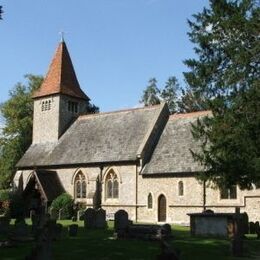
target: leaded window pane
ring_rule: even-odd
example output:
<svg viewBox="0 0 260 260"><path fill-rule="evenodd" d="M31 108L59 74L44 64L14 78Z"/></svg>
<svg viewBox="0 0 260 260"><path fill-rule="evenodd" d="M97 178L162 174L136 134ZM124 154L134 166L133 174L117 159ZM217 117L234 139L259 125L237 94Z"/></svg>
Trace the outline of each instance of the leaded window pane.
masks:
<svg viewBox="0 0 260 260"><path fill-rule="evenodd" d="M86 182L84 181L82 181L82 198L86 198Z"/></svg>
<svg viewBox="0 0 260 260"><path fill-rule="evenodd" d="M77 181L76 184L76 198L81 198L81 185L80 181Z"/></svg>
<svg viewBox="0 0 260 260"><path fill-rule="evenodd" d="M153 202L152 201L152 197L151 193L149 193L148 198L148 208L151 209L152 207Z"/></svg>
<svg viewBox="0 0 260 260"><path fill-rule="evenodd" d="M237 197L237 190L235 185L233 186L229 189L230 195L230 199L236 199Z"/></svg>
<svg viewBox="0 0 260 260"><path fill-rule="evenodd" d="M114 180L113 185L113 198L118 198L119 193L118 195L118 187L119 189L118 185L119 187L118 182L117 180Z"/></svg>
<svg viewBox="0 0 260 260"><path fill-rule="evenodd" d="M183 183L181 180L178 184L178 192L179 196L183 196L184 192L184 188Z"/></svg>

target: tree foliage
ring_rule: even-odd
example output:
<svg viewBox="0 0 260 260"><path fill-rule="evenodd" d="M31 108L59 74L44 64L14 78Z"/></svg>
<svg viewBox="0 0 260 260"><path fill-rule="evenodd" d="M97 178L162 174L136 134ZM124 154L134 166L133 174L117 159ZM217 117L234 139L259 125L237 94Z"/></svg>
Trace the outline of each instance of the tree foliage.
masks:
<svg viewBox="0 0 260 260"><path fill-rule="evenodd" d="M178 81L176 77L171 75L165 83L164 87L160 90L157 85L157 81L155 78L151 78L149 81L147 86L143 93L143 95L140 101L142 104L143 102L145 106L152 105L160 104L162 102L166 102L169 108L171 114L175 113L179 111L179 100L180 86Z"/></svg>
<svg viewBox="0 0 260 260"><path fill-rule="evenodd" d="M3 12L2 6L0 6L0 20L2 20L2 16Z"/></svg>
<svg viewBox="0 0 260 260"><path fill-rule="evenodd" d="M40 85L43 79L41 76L30 75L26 75L27 83L25 84L18 83L9 93L10 97L5 103L1 104L0 109L1 116L4 118L5 124L2 130L2 133L0 137L0 188L6 188L9 184L15 169L15 165L20 158L28 148L31 145L32 131L33 104L31 96L33 91L37 89Z"/></svg>
<svg viewBox="0 0 260 260"><path fill-rule="evenodd" d="M199 58L186 60L185 63L191 71L185 73L186 80L192 92L203 99L207 108L212 111L212 115L199 121L197 126L193 126L194 137L202 141L202 153L193 153L195 159L202 163L207 170L200 178L212 181L219 186L230 186L237 183L241 188L250 188L252 183L259 183L260 173L260 134L259 130L260 122L260 77L259 66L260 56L259 33L260 29L259 18L260 10L257 1L249 0L230 1L226 0L210 0L210 7L195 15L193 21L189 21L190 30L189 37L195 45L195 51Z"/></svg>
<svg viewBox="0 0 260 260"><path fill-rule="evenodd" d="M151 105L155 105L160 104L160 96L159 98L160 91L158 87L157 86L157 82L156 78L151 78L148 82L148 84L146 88L143 92L143 95L140 101L142 104L143 102L145 106Z"/></svg>

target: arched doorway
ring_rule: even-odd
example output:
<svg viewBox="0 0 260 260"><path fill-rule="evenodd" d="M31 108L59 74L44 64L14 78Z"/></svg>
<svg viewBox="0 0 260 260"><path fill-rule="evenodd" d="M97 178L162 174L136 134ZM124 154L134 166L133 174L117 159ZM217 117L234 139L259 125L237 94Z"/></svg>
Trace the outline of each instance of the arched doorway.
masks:
<svg viewBox="0 0 260 260"><path fill-rule="evenodd" d="M158 222L165 222L166 220L166 197L162 194L161 194L158 199Z"/></svg>

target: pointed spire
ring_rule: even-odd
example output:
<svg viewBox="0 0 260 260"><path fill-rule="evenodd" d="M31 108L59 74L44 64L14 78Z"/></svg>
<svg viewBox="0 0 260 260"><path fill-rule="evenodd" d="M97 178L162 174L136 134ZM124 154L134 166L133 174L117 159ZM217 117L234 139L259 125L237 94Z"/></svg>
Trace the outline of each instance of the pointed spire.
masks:
<svg viewBox="0 0 260 260"><path fill-rule="evenodd" d="M59 44L55 54L49 67L48 72L39 90L35 91L32 98L36 98L56 94L62 94L67 95L78 98L89 100L88 96L81 90L79 83L76 76L70 56L63 38L62 36L62 40Z"/></svg>

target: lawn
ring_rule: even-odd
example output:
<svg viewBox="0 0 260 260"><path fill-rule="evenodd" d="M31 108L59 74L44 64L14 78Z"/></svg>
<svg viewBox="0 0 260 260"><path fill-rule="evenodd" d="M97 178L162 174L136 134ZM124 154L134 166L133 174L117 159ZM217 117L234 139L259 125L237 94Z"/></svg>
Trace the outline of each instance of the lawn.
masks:
<svg viewBox="0 0 260 260"><path fill-rule="evenodd" d="M107 230L85 230L83 227L83 222L78 222L80 228L78 236L73 238L67 236L67 226L73 222L69 221L60 221L64 227L62 239L53 243L54 259L60 260L73 259L71 260L98 259L152 259L156 259L156 255L158 255L160 251L160 246L158 242L152 242L136 240L115 240L113 237L113 231L112 222L110 222ZM230 241L223 239L195 238L190 236L188 227L174 226L173 229L174 238L170 242L173 247L178 249L182 260L201 260L205 259L215 260L256 259L260 259L260 241L256 240L254 236L248 237L245 241L245 251L246 257L240 258L235 258L230 256ZM33 245L32 243L23 243L14 248L0 248L0 260L23 259L29 253Z"/></svg>

